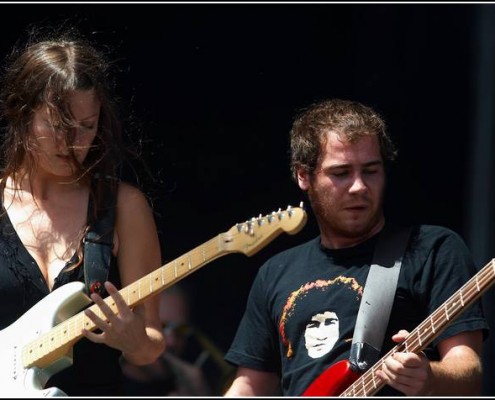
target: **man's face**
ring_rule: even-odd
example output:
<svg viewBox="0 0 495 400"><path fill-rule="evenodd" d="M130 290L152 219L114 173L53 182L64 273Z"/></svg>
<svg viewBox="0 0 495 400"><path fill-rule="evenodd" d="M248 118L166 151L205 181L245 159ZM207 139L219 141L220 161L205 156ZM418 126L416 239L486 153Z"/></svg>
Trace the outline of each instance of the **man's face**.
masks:
<svg viewBox="0 0 495 400"><path fill-rule="evenodd" d="M319 358L331 351L339 337L339 320L337 316L334 312L326 311L326 312L314 315L311 320L306 326L304 337L305 337L305 344L308 354L312 358Z"/></svg>
<svg viewBox="0 0 495 400"><path fill-rule="evenodd" d="M385 183L385 173L377 136L364 136L352 143L342 140L336 131L327 131L327 141L323 150L321 161L312 177L307 171L301 170L298 175L299 186L307 192L324 238L327 236L350 242L351 246L356 240L368 238L383 221L382 202Z"/></svg>

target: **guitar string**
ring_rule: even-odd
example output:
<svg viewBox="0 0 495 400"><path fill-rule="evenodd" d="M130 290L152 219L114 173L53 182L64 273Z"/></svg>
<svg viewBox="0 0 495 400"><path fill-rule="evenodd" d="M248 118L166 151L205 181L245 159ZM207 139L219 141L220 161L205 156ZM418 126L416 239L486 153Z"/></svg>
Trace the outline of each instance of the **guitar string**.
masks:
<svg viewBox="0 0 495 400"><path fill-rule="evenodd" d="M435 312L416 329L411 334L406 341L394 348L390 353L392 353L400 347L405 347L411 351L415 352L420 350L424 347L420 332L423 326L429 324L433 324L433 330L435 321L441 323L437 327L441 327L457 316L462 309L469 306L476 299L471 297L480 294L487 289L486 276L486 272L492 271L494 265L490 262L484 269L457 292L442 306ZM361 389L357 388L359 382L354 383L353 393L363 393L368 396L374 390L379 390L383 385L377 387L374 381L374 374L377 369L383 365L383 362L372 367L369 374L373 377L373 381L366 381L366 377L363 375L364 382ZM462 293L466 293L471 300L466 303L462 300ZM448 316L449 305L452 316ZM480 281L482 283L483 291L479 285ZM436 337L441 332L436 332ZM492 281L489 277L488 282ZM425 331L430 330L427 327ZM476 282L476 287L473 286ZM371 383L371 388L368 387ZM473 288L475 293L473 294ZM443 314L441 312L445 310Z"/></svg>
<svg viewBox="0 0 495 400"><path fill-rule="evenodd" d="M131 297L141 300L152 294L154 290L151 283L150 290L144 289L143 285L147 286L149 280L154 281L153 275L159 275L162 281L172 278L184 277L187 272L192 272L207 261L203 254L210 253L216 246L216 237L201 245L175 260L162 266L129 285L119 291L129 305L134 303L129 301ZM23 351L31 358L30 364L44 357L52 351L55 344L57 349L64 345L68 345L82 336L82 328L90 330L95 328L95 324L83 313L79 313L69 318L26 346ZM201 253L199 256L202 261L190 268L183 274L178 273L178 266L176 261L187 257L191 259L191 265L193 265L192 260L198 257L197 253ZM116 304L110 296L104 299L105 303L114 311L116 310ZM103 317L102 313L96 305L91 305L90 309L101 318ZM169 286L175 282L171 281ZM183 261L179 266L183 266ZM50 344L53 346L50 350ZM160 288L165 288L160 285Z"/></svg>
<svg viewBox="0 0 495 400"><path fill-rule="evenodd" d="M375 376L376 370L381 369L384 363L384 359L396 352L401 348L406 347L407 351L418 352L427 345L421 337L421 331L426 332L432 329L433 335L428 342L429 344L434 337L439 335L442 327L459 315L461 310L471 305L482 293L488 289L495 274L495 265L493 259L462 287L455 293L429 317L414 330L411 333L405 341L395 347L376 364L341 394L341 397L354 396L367 396L375 393L384 386L383 382ZM468 301L464 302L463 295L467 295ZM449 306L451 314L449 317ZM435 329L436 325L440 330ZM426 327L426 325L431 325L431 327ZM378 385L375 383L378 379Z"/></svg>
<svg viewBox="0 0 495 400"><path fill-rule="evenodd" d="M202 266L228 252L220 245L222 236L227 236L230 232L220 234L171 262L160 267L142 278L119 291L129 305L134 304L130 302L131 294L138 297L138 301L144 299L158 290L162 290L171 285L179 278L183 278ZM68 346L79 339L82 335L82 326L91 331L96 325L82 312L69 318L23 348L23 356L24 364L29 366L64 345ZM232 240L243 234L254 234L255 221L259 222L258 228L263 226L263 221L268 220L268 226L274 226L273 221L281 222L287 212L290 220L295 209L290 207L286 211L269 214L234 226L239 231L231 233ZM110 296L103 300L115 312L116 306ZM193 266L193 257L201 252L202 260L198 264ZM101 318L103 313L94 305L89 308ZM143 281L149 284L149 291L144 290L145 296L141 295ZM178 274L178 269L187 264L186 272ZM174 279L165 285L164 274L169 279L172 275ZM155 290L152 283L157 283L161 279L161 283ZM212 248L214 254L208 258L207 254L211 254ZM71 325L73 326L71 336ZM278 216L278 220L273 216ZM169 270L173 269L173 273Z"/></svg>

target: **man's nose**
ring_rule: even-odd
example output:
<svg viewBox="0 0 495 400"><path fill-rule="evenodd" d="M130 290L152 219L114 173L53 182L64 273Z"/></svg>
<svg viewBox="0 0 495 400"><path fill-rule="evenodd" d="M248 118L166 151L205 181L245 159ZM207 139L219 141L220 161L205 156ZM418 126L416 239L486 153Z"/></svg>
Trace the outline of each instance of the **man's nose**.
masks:
<svg viewBox="0 0 495 400"><path fill-rule="evenodd" d="M366 184L361 174L356 174L353 178L353 180L349 191L355 193L362 192L366 190L367 188Z"/></svg>

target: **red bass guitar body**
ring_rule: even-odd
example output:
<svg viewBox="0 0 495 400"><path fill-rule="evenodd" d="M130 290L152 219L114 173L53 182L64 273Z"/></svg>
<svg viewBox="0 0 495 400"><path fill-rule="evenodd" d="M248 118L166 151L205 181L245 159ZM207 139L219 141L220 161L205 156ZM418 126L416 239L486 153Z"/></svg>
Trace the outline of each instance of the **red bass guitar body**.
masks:
<svg viewBox="0 0 495 400"><path fill-rule="evenodd" d="M485 266L407 336L405 340L393 348L371 368L361 374L352 370L348 360L341 361L331 366L320 375L305 391L302 396L368 397L377 393L386 384L376 376L376 372L382 368L386 358L397 352L412 352L417 354L424 349L453 321L469 306L485 292L495 281L495 259L493 259Z"/></svg>
<svg viewBox="0 0 495 400"><path fill-rule="evenodd" d="M329 367L320 375L311 384L301 396L307 397L312 396L338 396L355 381L357 380L360 374L351 369L351 366L348 360L342 360Z"/></svg>

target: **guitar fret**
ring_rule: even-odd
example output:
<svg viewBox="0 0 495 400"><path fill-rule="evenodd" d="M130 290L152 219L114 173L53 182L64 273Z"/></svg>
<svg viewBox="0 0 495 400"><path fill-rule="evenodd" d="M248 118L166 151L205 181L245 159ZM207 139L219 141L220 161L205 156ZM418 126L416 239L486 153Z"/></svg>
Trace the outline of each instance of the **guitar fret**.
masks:
<svg viewBox="0 0 495 400"><path fill-rule="evenodd" d="M69 340L71 336L71 321L74 319L70 319L68 322L67 327L67 339L69 342Z"/></svg>
<svg viewBox="0 0 495 400"><path fill-rule="evenodd" d="M154 281L156 285L156 287L154 287L154 291L161 288L161 282L160 275L161 277L160 270L159 270L155 272L155 276Z"/></svg>
<svg viewBox="0 0 495 400"><path fill-rule="evenodd" d="M61 336L59 335L59 331L55 329L52 332L50 347L50 352L51 352L60 347L62 343L61 342Z"/></svg>
<svg viewBox="0 0 495 400"><path fill-rule="evenodd" d="M141 295L140 299L144 297L145 298L150 294L149 290L149 286L146 284L146 280L144 278L141 282Z"/></svg>
<svg viewBox="0 0 495 400"><path fill-rule="evenodd" d="M76 332L77 335L81 335L84 329L89 331L90 330L95 326L91 319L85 315L83 314L78 320L80 327ZM106 321L106 317L102 314L101 318Z"/></svg>
<svg viewBox="0 0 495 400"><path fill-rule="evenodd" d="M60 329L56 331L56 337L58 340L57 347L61 347L64 343L65 344L63 335L61 334Z"/></svg>
<svg viewBox="0 0 495 400"><path fill-rule="evenodd" d="M452 306L452 311L453 315L456 315L456 311L457 312L463 308L462 294L458 294L456 295L455 296L455 301Z"/></svg>
<svg viewBox="0 0 495 400"><path fill-rule="evenodd" d="M60 337L61 338L61 342L65 344L66 343L68 342L67 337L67 323L66 323L62 326L61 333L62 333Z"/></svg>
<svg viewBox="0 0 495 400"><path fill-rule="evenodd" d="M130 305L134 302L136 290L136 285L134 282L129 288L128 292L129 294L129 305Z"/></svg>
<svg viewBox="0 0 495 400"><path fill-rule="evenodd" d="M62 336L64 343L67 343L68 341L68 327L69 323L67 322L64 327L63 332L63 336Z"/></svg>
<svg viewBox="0 0 495 400"><path fill-rule="evenodd" d="M442 305L414 330L410 334L404 342L392 349L390 353L385 356L384 359L394 353L400 351L413 352L417 353L434 338L438 331L442 329L458 315L465 307L478 298L480 294L492 284L495 277L495 257L481 270L467 282ZM339 397L362 396L372 396L386 384L374 375L383 361L379 361L353 383L342 392ZM321 380L317 380L307 389L303 395L308 396L331 396L336 394L325 391L325 386ZM325 373L322 378L327 379L329 375Z"/></svg>
<svg viewBox="0 0 495 400"><path fill-rule="evenodd" d="M42 357L44 355L45 343L44 336L41 336L39 342L38 351L39 357Z"/></svg>
<svg viewBox="0 0 495 400"><path fill-rule="evenodd" d="M48 354L52 352L54 348L56 348L57 343L56 340L57 338L54 330L45 334L46 336L46 353Z"/></svg>
<svg viewBox="0 0 495 400"><path fill-rule="evenodd" d="M74 321L75 321L75 326L76 328L73 333L75 337L76 336L81 335L84 329L89 330L94 326L93 323L89 317L88 317L84 314L81 315L76 317ZM105 320L105 315L104 317L103 312L100 312L100 318L104 320Z"/></svg>
<svg viewBox="0 0 495 400"><path fill-rule="evenodd" d="M367 395L365 384L366 384L365 380L363 380L362 389L362 390L364 394L364 396L368 396Z"/></svg>
<svg viewBox="0 0 495 400"><path fill-rule="evenodd" d="M284 231L294 235L305 225L306 215L301 204L301 209L291 208L291 219L281 218L272 220L271 224L255 223L249 223L249 229L238 230L239 226L246 228L245 224L236 224L227 232L216 236L207 242L172 262L160 267L160 271L154 271L128 286L119 292L130 307L137 302L171 285L180 277L212 260L229 253L243 253L249 256L262 248L277 236ZM58 349L66 351L69 344L82 336L82 329L92 330L97 326L93 323L82 310L78 315L74 315L31 342L22 346L20 353L25 367L30 368L34 366L42 368L51 364L56 358ZM103 300L114 312L119 311L110 296ZM101 319L107 319L95 303L90 309ZM57 292L73 295L77 294L78 287L71 283L68 285L73 285L68 292ZM62 300L62 295L54 299ZM76 299L75 306L80 299ZM83 304L87 304L86 299Z"/></svg>
<svg viewBox="0 0 495 400"><path fill-rule="evenodd" d="M45 348L49 345L48 344L46 341L46 337L42 336L41 338L40 345L40 349L39 347L40 353L43 357L44 356L46 351L45 352Z"/></svg>
<svg viewBox="0 0 495 400"><path fill-rule="evenodd" d="M53 332L52 334L48 336L48 352L52 352L56 345L56 337Z"/></svg>
<svg viewBox="0 0 495 400"><path fill-rule="evenodd" d="M375 369L376 368L372 367L372 374L371 372L372 384L375 389L377 388L377 386L375 376Z"/></svg>
<svg viewBox="0 0 495 400"><path fill-rule="evenodd" d="M37 349L36 342L34 347L33 345L32 351L31 351L33 359L37 360L36 359L38 358L37 353Z"/></svg>
<svg viewBox="0 0 495 400"><path fill-rule="evenodd" d="M153 272L153 277L154 275L153 281L154 285L153 287L153 291L160 289L160 271L157 271Z"/></svg>
<svg viewBox="0 0 495 400"><path fill-rule="evenodd" d="M69 333L70 319L65 325L64 334L65 332L66 338L65 340L67 340Z"/></svg>
<svg viewBox="0 0 495 400"><path fill-rule="evenodd" d="M159 279L158 272L153 272L152 275L151 283L151 287L150 294L154 292L155 292L156 289L160 287L159 283Z"/></svg>

